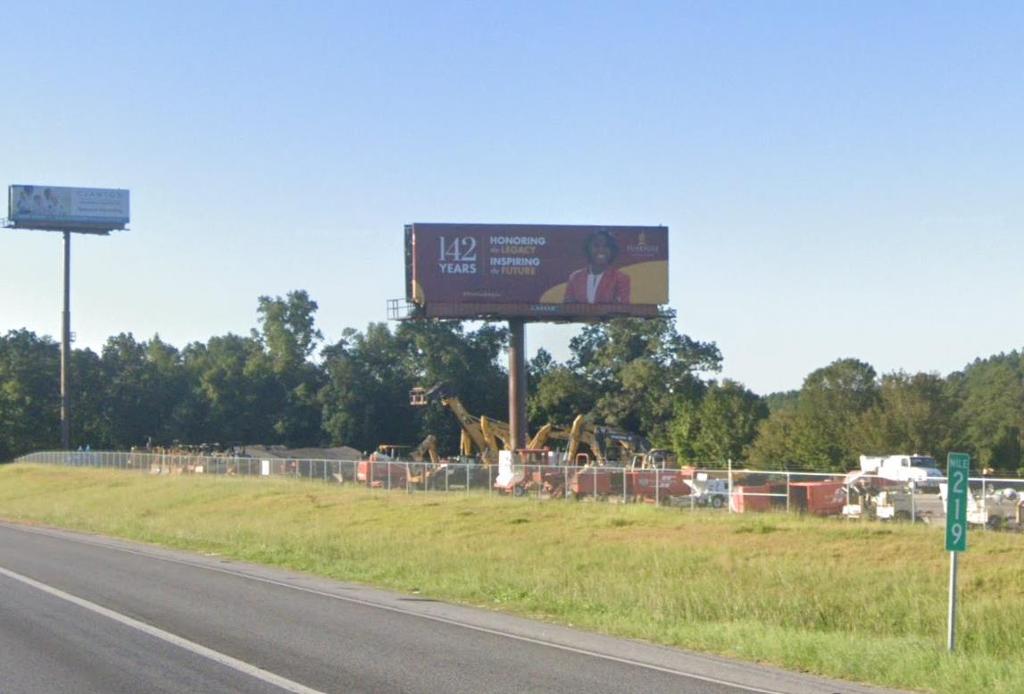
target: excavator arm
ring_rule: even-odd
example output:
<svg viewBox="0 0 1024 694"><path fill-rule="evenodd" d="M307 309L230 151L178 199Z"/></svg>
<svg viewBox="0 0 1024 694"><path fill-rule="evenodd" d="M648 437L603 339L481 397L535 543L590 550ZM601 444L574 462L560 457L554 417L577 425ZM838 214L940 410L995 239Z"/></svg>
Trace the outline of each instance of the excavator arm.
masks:
<svg viewBox="0 0 1024 694"><path fill-rule="evenodd" d="M573 422L568 434L568 441L566 455L566 463L570 465L575 464L575 459L579 449L579 445L581 441L581 432L584 421L584 415L577 415Z"/></svg>
<svg viewBox="0 0 1024 694"><path fill-rule="evenodd" d="M596 426L586 421L583 415L578 415L569 430L553 429L548 437L567 441L567 453L566 457L568 464L574 464L581 444L587 446L592 453L595 465L607 465L612 451L618 451L618 458L628 461L634 454L647 452L650 446L646 439L630 432L612 427Z"/></svg>
<svg viewBox="0 0 1024 694"><path fill-rule="evenodd" d="M495 427L485 418L478 418L468 412L457 396L446 389L442 383L428 390L415 387L410 393L410 404L418 406L426 405L433 401L439 402L453 413L458 421L462 430L461 447L464 453L468 448L475 447L480 453L482 462L487 465L496 464L499 450L497 438L501 436L500 427ZM467 439L473 446L467 446Z"/></svg>
<svg viewBox="0 0 1024 694"><path fill-rule="evenodd" d="M496 428L490 419L482 415L479 419L479 426L488 450L499 451L498 437Z"/></svg>
<svg viewBox="0 0 1024 694"><path fill-rule="evenodd" d="M541 427L531 440L527 443L527 448L534 450L543 448L549 437L553 428L552 424L548 423Z"/></svg>
<svg viewBox="0 0 1024 694"><path fill-rule="evenodd" d="M429 434L410 454L411 459L418 462L423 462L429 457L431 464L435 466L439 464L439 457L437 451L437 439L433 434Z"/></svg>

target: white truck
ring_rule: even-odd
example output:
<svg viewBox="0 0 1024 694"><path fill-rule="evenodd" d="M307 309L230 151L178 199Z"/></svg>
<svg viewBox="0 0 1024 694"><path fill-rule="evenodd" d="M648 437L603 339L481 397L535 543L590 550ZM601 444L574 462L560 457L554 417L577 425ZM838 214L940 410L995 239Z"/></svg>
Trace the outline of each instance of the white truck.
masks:
<svg viewBox="0 0 1024 694"><path fill-rule="evenodd" d="M897 482L913 482L917 488L938 488L940 480L944 480L945 476L938 468L935 459L930 456L914 454L898 454L886 456L860 456L860 476L867 475Z"/></svg>

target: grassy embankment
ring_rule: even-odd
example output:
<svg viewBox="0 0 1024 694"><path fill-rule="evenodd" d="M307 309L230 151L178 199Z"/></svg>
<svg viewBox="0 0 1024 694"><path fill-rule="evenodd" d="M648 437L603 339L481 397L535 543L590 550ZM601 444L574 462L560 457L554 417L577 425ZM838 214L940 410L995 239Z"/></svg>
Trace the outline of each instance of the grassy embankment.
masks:
<svg viewBox="0 0 1024 694"><path fill-rule="evenodd" d="M782 515L737 516L620 505L499 499L485 496L385 493L296 481L190 477L161 478L110 471L10 465L0 467L0 518L37 522L220 555L513 612L603 632L877 684L945 692L1010 692L1024 689L1024 537L973 531L961 567L960 651L951 657L944 652L948 560L941 531L933 527L855 523Z"/></svg>

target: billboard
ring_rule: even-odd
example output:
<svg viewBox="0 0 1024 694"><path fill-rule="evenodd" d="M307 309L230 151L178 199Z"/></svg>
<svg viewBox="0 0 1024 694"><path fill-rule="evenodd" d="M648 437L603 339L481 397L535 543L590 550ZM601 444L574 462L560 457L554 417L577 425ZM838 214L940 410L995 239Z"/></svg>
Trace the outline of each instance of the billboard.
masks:
<svg viewBox="0 0 1024 694"><path fill-rule="evenodd" d="M28 185L10 185L8 221L15 227L33 229L78 231L100 233L115 229L122 229L129 223L129 191L117 189L76 188Z"/></svg>
<svg viewBox="0 0 1024 694"><path fill-rule="evenodd" d="M445 318L527 318L535 320L589 320L618 315L635 316L656 316L659 305L668 303L668 228L661 226L613 226L434 224L418 223L406 226L406 260L407 298L415 307L415 316Z"/></svg>

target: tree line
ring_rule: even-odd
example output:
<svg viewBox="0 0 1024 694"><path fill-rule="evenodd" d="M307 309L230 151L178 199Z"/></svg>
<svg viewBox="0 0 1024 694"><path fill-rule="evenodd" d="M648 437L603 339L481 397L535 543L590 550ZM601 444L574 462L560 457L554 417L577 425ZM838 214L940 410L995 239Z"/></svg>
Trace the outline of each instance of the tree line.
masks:
<svg viewBox="0 0 1024 694"><path fill-rule="evenodd" d="M506 328L492 323L473 328L455 321L372 323L363 331L347 328L337 342L325 345L315 322L317 304L301 289L283 296L258 298L258 327L246 335L227 334L177 348L156 337L140 341L128 332L109 338L99 353L79 348L71 353L72 441L100 450L146 445L207 444L224 447L258 443L294 447L345 445L369 451L381 443L414 444L430 433L438 437L442 453L456 454L460 432L453 416L439 407L412 407L409 389L446 383L472 412L503 420L507 417ZM897 372L880 375L864 361L845 357L810 373L799 390L760 396L732 380L715 378L723 359L715 343L698 341L677 332L671 310L654 319L620 319L584 326L570 342L570 358L560 363L542 348L528 363L530 430L549 422L567 426L576 415L643 434L659 446L674 449L683 461L715 467L729 460L762 469L833 470L855 467L859 454L928 453L943 461L948 450L968 451L982 466L1006 474L1021 471L1024 418L1024 355L1016 351L977 360L951 375ZM51 338L16 329L0 337L0 461L29 451L59 448L59 347Z"/></svg>

